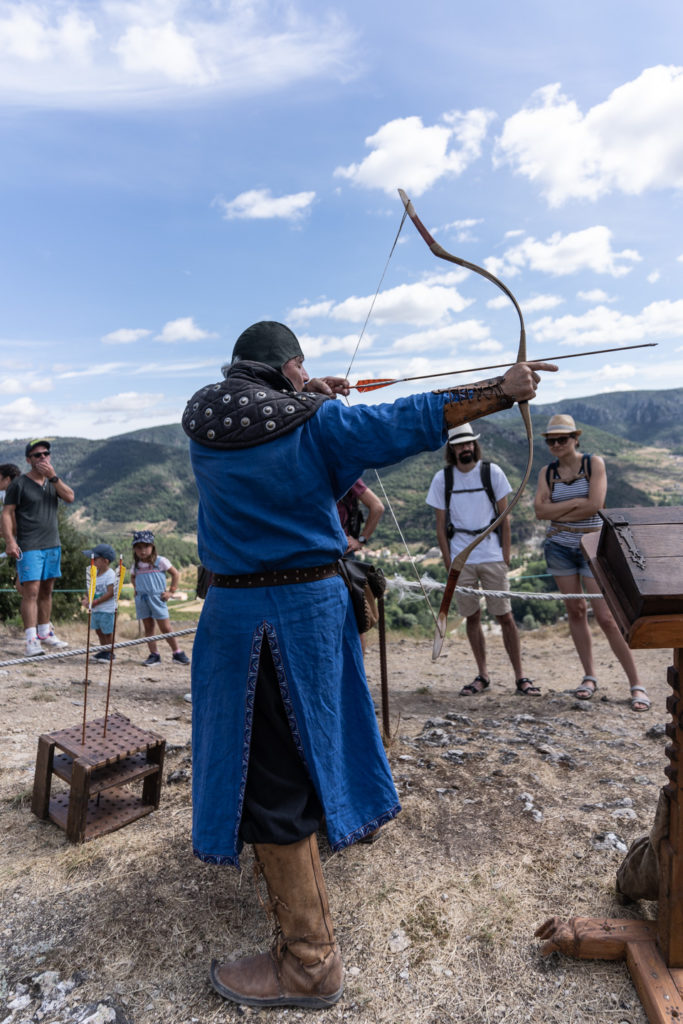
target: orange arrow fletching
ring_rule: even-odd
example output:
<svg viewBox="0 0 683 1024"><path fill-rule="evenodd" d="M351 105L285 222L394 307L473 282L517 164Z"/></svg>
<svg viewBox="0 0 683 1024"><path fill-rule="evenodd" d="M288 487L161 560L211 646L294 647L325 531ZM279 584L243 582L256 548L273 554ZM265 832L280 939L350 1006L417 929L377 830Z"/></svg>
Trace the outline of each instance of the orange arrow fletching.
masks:
<svg viewBox="0 0 683 1024"><path fill-rule="evenodd" d="M387 386L396 382L394 378L382 378L378 379L371 379L359 380L355 386L355 387L360 393L372 391Z"/></svg>

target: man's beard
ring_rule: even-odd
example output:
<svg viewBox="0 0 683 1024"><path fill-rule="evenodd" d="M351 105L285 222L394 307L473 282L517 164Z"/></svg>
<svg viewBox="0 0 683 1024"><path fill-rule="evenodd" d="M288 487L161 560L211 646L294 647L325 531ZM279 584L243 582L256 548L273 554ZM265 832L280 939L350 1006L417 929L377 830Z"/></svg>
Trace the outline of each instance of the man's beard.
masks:
<svg viewBox="0 0 683 1024"><path fill-rule="evenodd" d="M465 464L469 464L475 461L475 457L473 452L465 451L458 454L458 462Z"/></svg>

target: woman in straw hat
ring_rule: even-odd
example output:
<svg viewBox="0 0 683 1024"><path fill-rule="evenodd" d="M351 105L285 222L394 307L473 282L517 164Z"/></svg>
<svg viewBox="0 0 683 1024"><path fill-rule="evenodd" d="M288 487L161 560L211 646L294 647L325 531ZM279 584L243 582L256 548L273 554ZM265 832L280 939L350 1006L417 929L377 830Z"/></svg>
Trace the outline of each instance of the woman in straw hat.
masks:
<svg viewBox="0 0 683 1024"><path fill-rule="evenodd" d="M600 456L583 454L579 449L580 431L571 415L557 414L550 418L544 437L556 460L540 471L534 505L537 518L549 521L544 547L547 564L559 590L564 594L577 593L582 585L587 594L600 594L599 588L580 545L582 535L600 528L602 522L597 511L604 507L607 487L607 480L604 460ZM633 656L604 600L595 600L592 606L595 617L628 678L631 694L631 709L643 713L650 708L650 700L639 679ZM565 600L571 634L585 674L574 695L580 700L590 700L598 687L593 660L591 634L587 618L587 602L580 597Z"/></svg>

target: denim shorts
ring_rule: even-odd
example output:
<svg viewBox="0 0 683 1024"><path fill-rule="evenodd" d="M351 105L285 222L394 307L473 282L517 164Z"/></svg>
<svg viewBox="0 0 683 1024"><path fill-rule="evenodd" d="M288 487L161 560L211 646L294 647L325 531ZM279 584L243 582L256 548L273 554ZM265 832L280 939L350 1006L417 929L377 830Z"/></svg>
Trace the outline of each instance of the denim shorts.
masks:
<svg viewBox="0 0 683 1024"><path fill-rule="evenodd" d="M584 577L593 578L593 574L581 547L573 548L559 543L552 539L546 539L544 543L544 553L549 571L555 576L568 576L577 574Z"/></svg>
<svg viewBox="0 0 683 1024"><path fill-rule="evenodd" d="M137 594L135 597L136 617L139 619L151 618L157 620L165 620L169 618L169 614L167 605L158 594Z"/></svg>
<svg viewBox="0 0 683 1024"><path fill-rule="evenodd" d="M114 612L110 612L93 610L91 618L91 624L93 629L101 631L104 635L108 635L113 632L114 624Z"/></svg>
<svg viewBox="0 0 683 1024"><path fill-rule="evenodd" d="M20 583L53 579L61 577L61 546L51 548L23 551L20 559L16 562L18 576Z"/></svg>

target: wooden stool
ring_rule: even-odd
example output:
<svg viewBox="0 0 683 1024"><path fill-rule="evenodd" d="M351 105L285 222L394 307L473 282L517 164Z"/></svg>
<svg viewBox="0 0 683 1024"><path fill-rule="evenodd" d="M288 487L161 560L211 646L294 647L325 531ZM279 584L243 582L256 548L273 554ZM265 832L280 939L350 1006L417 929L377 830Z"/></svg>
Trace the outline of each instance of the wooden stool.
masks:
<svg viewBox="0 0 683 1024"><path fill-rule="evenodd" d="M138 728L123 715L113 714L107 718L107 735L103 736L105 720L101 718L87 722L85 733L85 743L81 743L83 730L81 725L43 735L39 739L31 810L41 819L49 819L66 831L67 838L72 842L81 843L119 829L156 809L159 805L165 747L165 739L156 733ZM69 794L50 795L53 773L70 785ZM143 779L141 796L137 796L129 790L120 787ZM55 748L64 752L56 755Z"/></svg>
<svg viewBox="0 0 683 1024"><path fill-rule="evenodd" d="M650 1024L683 1023L683 769L678 765L683 747L683 695L681 688L683 665L683 508L656 508L611 509L600 514L604 521L601 533L584 536L582 546L619 628L631 648L659 648L673 646L674 663L666 676L673 692L666 701L671 720L665 728L670 741L665 750L670 763L663 769L670 782L663 788L669 803L669 834L659 845L659 892L657 921L621 919L576 918L565 921L553 916L534 933L543 940L540 952L547 954L556 951L580 959L625 960Z"/></svg>

